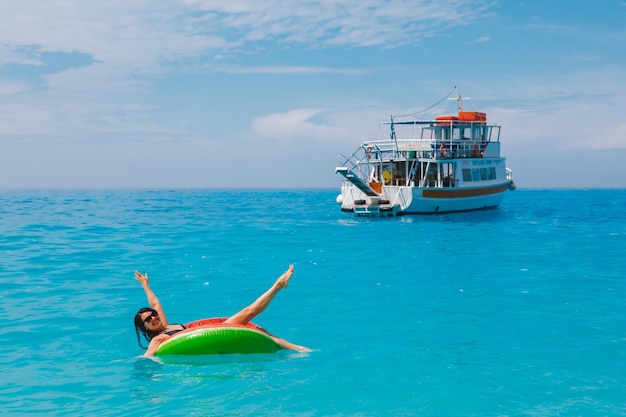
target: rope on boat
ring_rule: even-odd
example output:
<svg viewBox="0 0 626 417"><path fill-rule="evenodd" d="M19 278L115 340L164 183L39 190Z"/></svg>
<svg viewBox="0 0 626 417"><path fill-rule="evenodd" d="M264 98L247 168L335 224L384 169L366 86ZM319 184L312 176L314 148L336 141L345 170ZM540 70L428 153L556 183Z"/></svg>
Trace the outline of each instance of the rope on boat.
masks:
<svg viewBox="0 0 626 417"><path fill-rule="evenodd" d="M440 100L437 102L423 109L409 114L399 115L392 116L392 118L399 118L414 117L431 109L437 106L448 99L454 92L455 92L456 88L456 86L452 91Z"/></svg>

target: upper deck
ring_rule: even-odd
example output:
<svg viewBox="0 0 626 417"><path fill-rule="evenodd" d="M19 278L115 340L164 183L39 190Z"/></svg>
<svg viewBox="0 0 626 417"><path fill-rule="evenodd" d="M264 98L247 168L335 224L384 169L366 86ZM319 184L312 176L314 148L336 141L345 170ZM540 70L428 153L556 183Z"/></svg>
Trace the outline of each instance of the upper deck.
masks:
<svg viewBox="0 0 626 417"><path fill-rule="evenodd" d="M381 129L379 129L379 139L365 142L352 156L359 160L363 163L394 159L442 159L500 157L500 125L488 125L482 120L460 120L454 116L441 116L433 121L421 121L383 122L379 126L390 126L390 139L382 139Z"/></svg>

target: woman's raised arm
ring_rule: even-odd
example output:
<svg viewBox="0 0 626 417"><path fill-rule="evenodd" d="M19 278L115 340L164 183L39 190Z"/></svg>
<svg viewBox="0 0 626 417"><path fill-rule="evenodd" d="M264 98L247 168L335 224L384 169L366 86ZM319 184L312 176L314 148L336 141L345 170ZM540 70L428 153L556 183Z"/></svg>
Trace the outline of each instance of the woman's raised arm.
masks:
<svg viewBox="0 0 626 417"><path fill-rule="evenodd" d="M168 326L168 321L164 312L161 304L159 300L152 290L149 285L149 281L148 274L143 274L139 271L135 271L135 279L140 282L144 290L149 304L152 309L156 310L164 326Z"/></svg>

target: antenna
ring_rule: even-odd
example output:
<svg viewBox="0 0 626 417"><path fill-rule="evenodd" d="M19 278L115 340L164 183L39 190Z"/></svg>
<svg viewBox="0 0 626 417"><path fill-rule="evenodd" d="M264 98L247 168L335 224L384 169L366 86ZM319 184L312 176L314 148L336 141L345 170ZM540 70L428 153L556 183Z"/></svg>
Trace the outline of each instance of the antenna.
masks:
<svg viewBox="0 0 626 417"><path fill-rule="evenodd" d="M462 101L462 97L460 91L460 89L456 86L454 87L457 92L457 97L455 98L448 98L448 100L457 100L458 104L458 108L459 112L463 112ZM465 98L469 100L472 98Z"/></svg>

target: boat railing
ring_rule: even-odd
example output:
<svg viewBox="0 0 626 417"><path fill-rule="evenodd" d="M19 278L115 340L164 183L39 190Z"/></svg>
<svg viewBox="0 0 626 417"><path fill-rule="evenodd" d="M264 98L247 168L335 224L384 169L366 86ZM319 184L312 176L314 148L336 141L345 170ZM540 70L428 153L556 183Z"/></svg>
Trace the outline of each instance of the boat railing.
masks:
<svg viewBox="0 0 626 417"><path fill-rule="evenodd" d="M437 140L437 154L439 159L477 158L483 157L484 152L487 146L488 142L469 140L461 139L463 140L452 140L446 139L446 140Z"/></svg>
<svg viewBox="0 0 626 417"><path fill-rule="evenodd" d="M361 148L365 153L365 157L369 160L378 160L398 158L414 158L418 155L422 157L424 152L433 152L435 149L435 141L431 139L398 139L396 140L380 140L365 143Z"/></svg>
<svg viewBox="0 0 626 417"><path fill-rule="evenodd" d="M381 141L369 142L359 147L354 153L347 157L341 154L339 156L339 166L353 167L364 164L370 165L393 159L425 159L430 160L441 159L482 158L490 141L481 141L469 139L399 139L395 141Z"/></svg>
<svg viewBox="0 0 626 417"><path fill-rule="evenodd" d="M355 150L351 155L347 157L340 153L338 164L349 168L353 168L364 163L395 157L400 157L401 153L399 152L395 141L387 140L378 140L364 143Z"/></svg>
<svg viewBox="0 0 626 417"><path fill-rule="evenodd" d="M397 158L410 159L418 158L423 159L436 159L477 158L482 157L488 142L468 139L397 139L399 140L372 143L368 143L368 146L360 149L365 151L365 154L361 153L359 160L365 161L365 155L369 162L375 162L381 160Z"/></svg>
<svg viewBox="0 0 626 417"><path fill-rule="evenodd" d="M475 140L480 140L499 141L501 127L497 124L487 124L483 121L469 121L455 120L451 121L443 120L437 120L433 121L415 121L395 122L392 124L389 122L381 122L379 128L379 140L383 138L385 134L381 128L383 124L390 126L391 131L390 135L398 139L417 138L425 139L434 137L445 138L460 139L464 137Z"/></svg>

